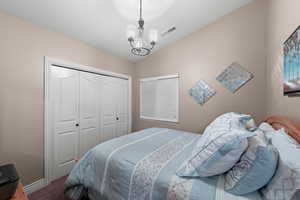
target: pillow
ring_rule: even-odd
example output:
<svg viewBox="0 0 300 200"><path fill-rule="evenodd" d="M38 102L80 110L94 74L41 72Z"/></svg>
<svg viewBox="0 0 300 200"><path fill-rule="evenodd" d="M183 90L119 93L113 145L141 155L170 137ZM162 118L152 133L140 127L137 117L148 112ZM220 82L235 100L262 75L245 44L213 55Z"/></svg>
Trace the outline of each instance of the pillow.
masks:
<svg viewBox="0 0 300 200"><path fill-rule="evenodd" d="M243 117L242 115L239 121L243 124L244 124L245 128L250 131L255 131L257 128L256 124L254 119L253 119L248 115L244 115Z"/></svg>
<svg viewBox="0 0 300 200"><path fill-rule="evenodd" d="M272 132L272 135L274 131L277 131L269 124L264 122L260 124L258 128L264 132L265 133Z"/></svg>
<svg viewBox="0 0 300 200"><path fill-rule="evenodd" d="M181 168L177 171L177 175L183 177L208 177L220 174L222 174L232 168L233 166L239 159L242 154L246 149L248 145L247 138L256 135L252 132L248 131L245 127L246 119L251 120L251 116L247 115L243 115L235 113L227 113L215 119L205 130L203 136L200 137L194 149L193 148L192 156L188 159L186 164Z"/></svg>
<svg viewBox="0 0 300 200"><path fill-rule="evenodd" d="M238 195L244 195L256 191L266 185L270 180L273 176L276 170L278 161L278 153L276 149L267 140L264 134L261 130L256 130L255 132L257 135L248 139L248 143L249 145L246 151L242 156L240 161L225 175L225 190L233 194Z"/></svg>
<svg viewBox="0 0 300 200"><path fill-rule="evenodd" d="M266 136L268 139L272 140L273 137L277 138L281 138L280 139L285 141L286 143L293 144L297 146L300 144L296 141L296 140L286 133L284 129L283 128L277 131L274 128L273 131L267 131L269 130L264 128L266 128L266 126L265 124L261 130L265 131L264 130L268 130L266 131L265 132ZM276 138L275 140L277 140Z"/></svg>
<svg viewBox="0 0 300 200"><path fill-rule="evenodd" d="M274 176L266 187L261 190L262 193L266 200L272 200L276 199L285 200L290 200L295 199L295 197L298 193L300 189L300 161L299 157L300 153L300 145L294 140L281 129L281 130L273 132L273 136L269 131L269 136L273 144L277 149L279 153L279 159L278 168Z"/></svg>

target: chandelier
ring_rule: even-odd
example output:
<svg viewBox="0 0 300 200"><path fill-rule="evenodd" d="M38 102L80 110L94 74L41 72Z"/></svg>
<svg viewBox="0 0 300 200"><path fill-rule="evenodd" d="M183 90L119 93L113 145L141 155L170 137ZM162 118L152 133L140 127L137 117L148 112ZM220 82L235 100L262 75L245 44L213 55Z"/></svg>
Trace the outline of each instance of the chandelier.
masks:
<svg viewBox="0 0 300 200"><path fill-rule="evenodd" d="M146 56L150 54L156 44L156 43L158 39L158 31L154 29L150 30L149 33L149 41L144 40L144 26L145 22L142 16L142 0L140 0L140 7L139 14L140 14L138 22L138 27L132 26L128 26L127 31L127 35L128 41L130 45L132 54L136 55L137 56Z"/></svg>

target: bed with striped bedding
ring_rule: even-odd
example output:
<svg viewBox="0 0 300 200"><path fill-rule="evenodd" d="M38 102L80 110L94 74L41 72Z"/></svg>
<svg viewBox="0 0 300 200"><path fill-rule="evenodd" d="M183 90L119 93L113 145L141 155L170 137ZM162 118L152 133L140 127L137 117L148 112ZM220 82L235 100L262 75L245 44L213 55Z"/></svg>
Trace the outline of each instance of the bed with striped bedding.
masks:
<svg viewBox="0 0 300 200"><path fill-rule="evenodd" d="M261 200L260 194L255 193L245 196L234 196L224 191L224 180L223 176L218 176L207 178L195 178L191 179L178 177L175 172L185 163L186 159L191 153L194 146L200 135L191 133L168 129L156 128L147 129L100 144L92 149L79 161L70 174L66 182L66 186L65 193L72 199L77 200L81 199L100 200L184 200Z"/></svg>

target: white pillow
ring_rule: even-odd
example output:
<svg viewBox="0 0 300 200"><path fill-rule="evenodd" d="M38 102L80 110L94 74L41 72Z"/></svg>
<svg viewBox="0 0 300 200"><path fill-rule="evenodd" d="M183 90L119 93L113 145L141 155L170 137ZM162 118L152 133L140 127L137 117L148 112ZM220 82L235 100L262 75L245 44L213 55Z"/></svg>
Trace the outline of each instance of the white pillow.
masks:
<svg viewBox="0 0 300 200"><path fill-rule="evenodd" d="M300 144L293 138L285 132L284 128L283 128L278 131L275 130L270 124L266 123L262 123L261 125L260 123L259 129L263 131L268 139L272 139L273 137L280 137L275 134L279 134L283 136L280 136L281 139L284 140L289 143L296 145Z"/></svg>
<svg viewBox="0 0 300 200"><path fill-rule="evenodd" d="M277 131L269 124L264 122L259 125L259 129L260 129L265 132L270 132Z"/></svg>
<svg viewBox="0 0 300 200"><path fill-rule="evenodd" d="M243 115L235 113L227 113L217 118L206 128L202 137L198 141L196 146L193 151L192 155L187 161L183 168L181 168L177 171L177 175L183 177L208 177L216 175L222 174L232 168L239 159L248 146L248 142L247 138L255 135L254 133L249 131L245 128L247 121L253 119L248 115Z"/></svg>

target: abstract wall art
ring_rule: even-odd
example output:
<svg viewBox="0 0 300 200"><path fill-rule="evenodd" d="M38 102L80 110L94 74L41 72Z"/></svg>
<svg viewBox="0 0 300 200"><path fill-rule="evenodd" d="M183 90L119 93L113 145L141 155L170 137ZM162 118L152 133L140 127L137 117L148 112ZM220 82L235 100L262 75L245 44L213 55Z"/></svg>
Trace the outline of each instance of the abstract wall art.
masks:
<svg viewBox="0 0 300 200"><path fill-rule="evenodd" d="M208 85L205 81L201 80L199 81L198 81L194 87L189 90L189 93L190 95L198 104L203 105L212 97L216 94L216 90Z"/></svg>
<svg viewBox="0 0 300 200"><path fill-rule="evenodd" d="M284 95L291 96L296 95L294 94L300 93L300 25L293 34L285 41L284 46L283 52L284 58L283 68L284 78Z"/></svg>
<svg viewBox="0 0 300 200"><path fill-rule="evenodd" d="M234 93L244 85L248 82L254 77L253 74L244 69L241 65L237 63L233 63L220 74L216 79L226 88L231 92Z"/></svg>

